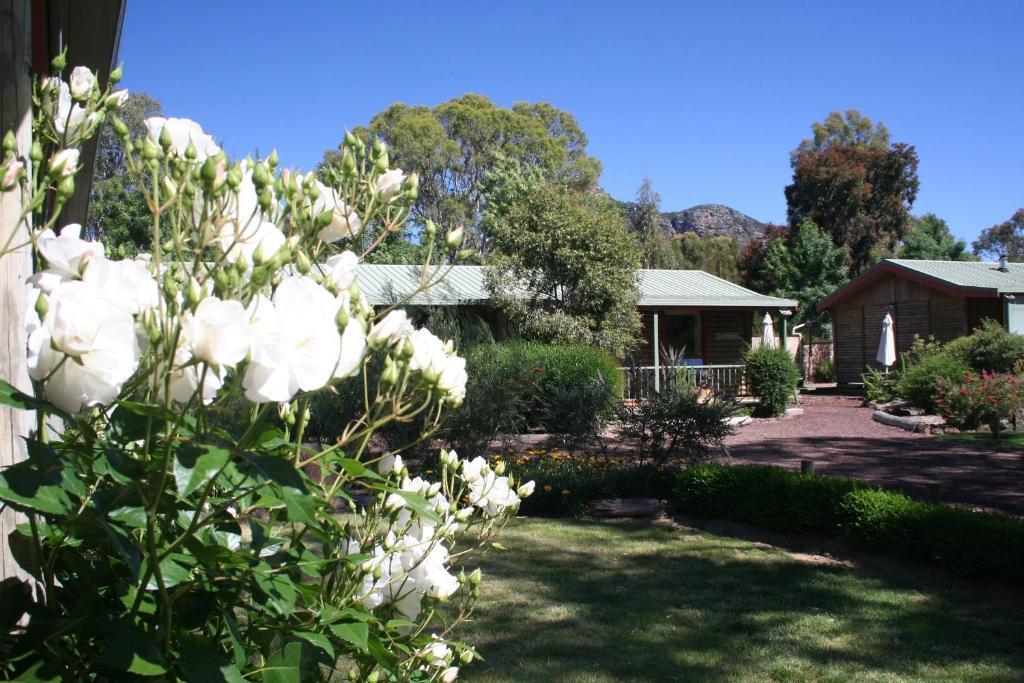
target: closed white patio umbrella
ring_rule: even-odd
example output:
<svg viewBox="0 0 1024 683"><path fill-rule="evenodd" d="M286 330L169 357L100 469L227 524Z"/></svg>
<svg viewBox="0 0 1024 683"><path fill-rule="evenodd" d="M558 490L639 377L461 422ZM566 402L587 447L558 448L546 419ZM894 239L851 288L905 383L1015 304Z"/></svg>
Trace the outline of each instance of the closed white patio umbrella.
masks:
<svg viewBox="0 0 1024 683"><path fill-rule="evenodd" d="M894 365L896 361L896 347L893 326L893 320L890 314L886 313L885 317L882 322L882 331L876 358L876 360L885 367L885 372L888 373L890 366Z"/></svg>
<svg viewBox="0 0 1024 683"><path fill-rule="evenodd" d="M773 324L770 314L766 313L763 320L762 327L761 346L765 348L771 348L773 349L777 347L774 333Z"/></svg>

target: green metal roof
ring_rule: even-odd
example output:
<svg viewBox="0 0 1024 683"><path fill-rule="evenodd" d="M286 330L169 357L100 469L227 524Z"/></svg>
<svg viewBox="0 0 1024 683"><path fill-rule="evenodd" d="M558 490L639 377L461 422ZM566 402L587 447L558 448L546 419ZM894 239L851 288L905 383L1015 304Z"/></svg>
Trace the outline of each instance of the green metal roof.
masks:
<svg viewBox="0 0 1024 683"><path fill-rule="evenodd" d="M639 270L640 306L659 307L784 309L797 307L797 301L762 295L700 270ZM362 291L372 305L385 305L397 302L417 288L423 275L422 266L361 264L356 269L356 279ZM443 281L409 300L411 305L485 305L489 298L486 287L485 266L452 266Z"/></svg>
<svg viewBox="0 0 1024 683"><path fill-rule="evenodd" d="M818 304L818 310L826 310L864 286L887 274L909 278L956 296L977 297L998 297L1004 294L1024 294L1024 263L1009 263L1007 272L1000 271L998 262L976 262L899 259L884 259L837 290Z"/></svg>
<svg viewBox="0 0 1024 683"><path fill-rule="evenodd" d="M975 262L896 259L884 259L889 263L927 277L943 281L955 287L992 289L999 294L1024 292L1024 263L1008 263L1008 272L1000 272L998 262Z"/></svg>

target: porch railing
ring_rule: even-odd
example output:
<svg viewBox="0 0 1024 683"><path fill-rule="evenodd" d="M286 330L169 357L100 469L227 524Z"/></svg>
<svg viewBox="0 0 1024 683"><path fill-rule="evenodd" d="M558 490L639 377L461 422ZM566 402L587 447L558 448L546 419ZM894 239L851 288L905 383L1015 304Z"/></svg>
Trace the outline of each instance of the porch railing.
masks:
<svg viewBox="0 0 1024 683"><path fill-rule="evenodd" d="M652 396L661 388L673 382L681 382L694 385L719 397L729 398L744 395L744 365L697 365L693 366L660 366L622 367L623 379L623 399L641 400Z"/></svg>

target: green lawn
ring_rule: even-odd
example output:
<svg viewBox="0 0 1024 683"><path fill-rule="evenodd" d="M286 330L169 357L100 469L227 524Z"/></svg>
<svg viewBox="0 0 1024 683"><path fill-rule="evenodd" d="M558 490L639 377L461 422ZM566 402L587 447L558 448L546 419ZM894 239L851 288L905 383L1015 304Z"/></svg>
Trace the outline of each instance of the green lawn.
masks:
<svg viewBox="0 0 1024 683"><path fill-rule="evenodd" d="M1004 431L998 439L992 437L991 432L964 432L956 434L945 434L934 437L940 440L958 442L981 447L988 449L1004 450L1024 448L1024 431Z"/></svg>
<svg viewBox="0 0 1024 683"><path fill-rule="evenodd" d="M903 579L799 561L780 551L733 539L642 524L530 519L512 524L500 539L509 550L485 556L482 599L473 621L459 635L478 646L486 661L472 664L462 671L466 681L871 680L957 680L1024 681L1024 614L1012 607L944 597L938 592Z"/></svg>

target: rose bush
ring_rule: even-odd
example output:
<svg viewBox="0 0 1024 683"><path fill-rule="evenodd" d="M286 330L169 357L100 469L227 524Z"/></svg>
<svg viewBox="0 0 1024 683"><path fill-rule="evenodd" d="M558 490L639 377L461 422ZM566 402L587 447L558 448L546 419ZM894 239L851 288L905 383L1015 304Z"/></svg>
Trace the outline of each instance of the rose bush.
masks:
<svg viewBox="0 0 1024 683"><path fill-rule="evenodd" d="M373 224L381 236L401 228L418 193L417 177L389 167L387 149L347 136L340 165L323 178L278 168L276 156L233 162L198 124L186 119L148 119L144 138L132 139L116 113L126 94L103 88L90 70L77 66L67 82L54 75L38 83L32 149L20 151L12 134L5 137L0 172L4 190L20 188L37 271L28 281L27 334L31 387L0 386L0 402L35 412L37 429L26 436L28 459L0 473L0 500L24 516L9 545L31 581L2 583L2 677L41 680L123 680L138 677L193 680L452 680L476 652L451 636L475 605L480 575L462 569L531 491L480 458L464 462L455 452L442 452L436 480L413 476L397 453L371 453L371 436L393 422L418 423L425 438L436 428L444 410L465 400L466 369L452 344L413 326L398 307L374 312L353 281L362 228ZM80 148L105 120L117 131L152 216L153 253L134 260L108 260L102 245L81 239L78 225L64 225L62 209L74 190ZM323 448L303 444L311 396L353 382L362 384L363 411ZM419 292L438 282L459 254L459 234L452 231L445 253L428 253ZM372 384L363 370L373 361L383 368ZM7 238L3 253L20 247Z"/></svg>

